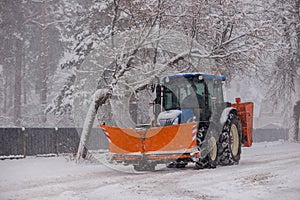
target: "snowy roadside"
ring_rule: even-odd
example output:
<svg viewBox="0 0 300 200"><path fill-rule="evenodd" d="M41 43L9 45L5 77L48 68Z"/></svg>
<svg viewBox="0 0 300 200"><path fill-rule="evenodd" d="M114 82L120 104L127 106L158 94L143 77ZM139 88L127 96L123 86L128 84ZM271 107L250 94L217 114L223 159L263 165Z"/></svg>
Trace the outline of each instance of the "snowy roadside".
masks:
<svg viewBox="0 0 300 200"><path fill-rule="evenodd" d="M63 157L52 157L48 158L36 157L30 157L25 159L0 161L0 200L13 199L58 199L62 200L73 199L77 200L90 199L165 199L258 199L300 199L300 144L283 142L260 143L256 143L250 148L243 148L241 163L237 166L219 167L215 169L199 170L194 170L192 165L184 169L160 169L155 172L143 173L127 173L112 169L101 164L85 163L78 164Z"/></svg>

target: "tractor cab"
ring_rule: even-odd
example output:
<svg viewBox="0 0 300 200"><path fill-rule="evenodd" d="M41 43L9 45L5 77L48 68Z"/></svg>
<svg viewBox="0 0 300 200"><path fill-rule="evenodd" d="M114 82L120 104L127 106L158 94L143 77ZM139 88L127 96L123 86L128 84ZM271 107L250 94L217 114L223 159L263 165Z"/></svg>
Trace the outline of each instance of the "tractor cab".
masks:
<svg viewBox="0 0 300 200"><path fill-rule="evenodd" d="M222 111L227 105L224 101L222 86L222 82L227 79L223 76L199 73L190 73L188 74L180 74L164 77L160 79L160 84L157 85L156 90L156 96L154 109L155 119L159 126L164 126L176 124L181 124L194 121L205 123L210 121L211 119L219 117Z"/></svg>

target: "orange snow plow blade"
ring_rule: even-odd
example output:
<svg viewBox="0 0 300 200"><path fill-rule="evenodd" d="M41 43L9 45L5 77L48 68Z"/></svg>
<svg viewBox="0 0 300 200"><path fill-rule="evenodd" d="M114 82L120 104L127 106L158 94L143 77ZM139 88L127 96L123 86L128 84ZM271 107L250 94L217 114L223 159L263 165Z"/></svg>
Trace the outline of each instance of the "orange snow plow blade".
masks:
<svg viewBox="0 0 300 200"><path fill-rule="evenodd" d="M109 141L109 152L112 153L118 154L117 158L120 160L123 159L135 160L138 157L135 155L143 155L147 154L148 158L155 160L155 159L174 158L174 159L178 158L178 155L187 156L183 153L190 153L195 152L196 147L197 143L196 142L197 126L196 122L192 122L192 123L168 126L160 127L154 127L147 129L136 130L128 128L123 128L115 127L111 126L99 125L105 133Z"/></svg>
<svg viewBox="0 0 300 200"><path fill-rule="evenodd" d="M245 147L249 147L252 146L252 140L253 120L253 111L254 109L253 102L250 102L240 103L240 98L236 98L236 104L232 104L232 107L236 108L238 111L238 116L242 123L242 131L243 137L244 139L243 144Z"/></svg>

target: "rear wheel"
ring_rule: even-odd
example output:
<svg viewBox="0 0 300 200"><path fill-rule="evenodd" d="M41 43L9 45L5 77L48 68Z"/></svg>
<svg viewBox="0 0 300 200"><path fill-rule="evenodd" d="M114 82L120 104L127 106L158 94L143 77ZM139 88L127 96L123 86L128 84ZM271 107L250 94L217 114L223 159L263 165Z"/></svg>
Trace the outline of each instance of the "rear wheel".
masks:
<svg viewBox="0 0 300 200"><path fill-rule="evenodd" d="M235 112L231 112L228 116L228 118L223 128L222 134L221 135L219 139L218 157L218 161L220 165L229 165L238 164L240 159L241 149L241 137L242 139L241 123L237 116Z"/></svg>

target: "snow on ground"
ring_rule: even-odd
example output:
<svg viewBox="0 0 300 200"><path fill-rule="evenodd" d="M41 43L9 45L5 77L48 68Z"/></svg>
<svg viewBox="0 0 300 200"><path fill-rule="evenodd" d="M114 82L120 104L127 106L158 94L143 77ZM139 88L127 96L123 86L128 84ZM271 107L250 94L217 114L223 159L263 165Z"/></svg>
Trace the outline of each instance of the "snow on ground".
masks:
<svg viewBox="0 0 300 200"><path fill-rule="evenodd" d="M84 162L78 164L68 158L63 156L46 158L38 157L30 157L25 159L0 161L0 200L13 199L28 199L32 200L49 199L70 200L103 199L107 200L124 199L136 200L135 199L163 199L174 200L211 199L215 200L222 199L270 199L274 200L279 199L300 199L300 144L283 142L262 143L256 143L250 148L243 148L242 157L240 164L235 166L219 167L215 169L193 170L193 164L184 169L171 169L163 168L154 172L142 173L133 173L116 170L99 163ZM119 169L130 169L132 172L132 167L122 168L120 165Z"/></svg>

